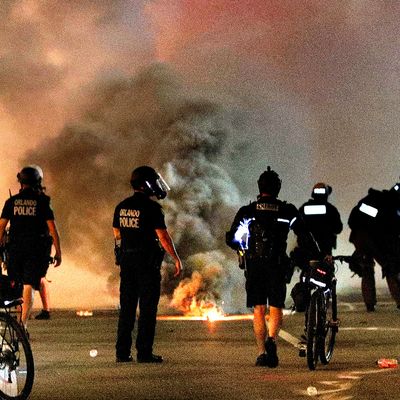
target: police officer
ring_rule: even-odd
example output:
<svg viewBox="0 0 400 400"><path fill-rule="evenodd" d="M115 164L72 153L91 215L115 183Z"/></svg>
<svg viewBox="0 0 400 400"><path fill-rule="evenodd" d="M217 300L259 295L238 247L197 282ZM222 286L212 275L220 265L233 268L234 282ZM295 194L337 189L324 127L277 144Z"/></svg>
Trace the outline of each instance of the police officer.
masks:
<svg viewBox="0 0 400 400"><path fill-rule="evenodd" d="M389 290L398 308L400 309L400 284L399 280L400 268L400 184L396 183L390 190L381 191L370 188L367 196L360 200L352 210L348 222L351 231L349 241L354 244L355 248L350 265L350 269L361 277L361 286L364 303L368 312L373 312L377 303L374 264L378 262L382 269L382 277L386 279Z"/></svg>
<svg viewBox="0 0 400 400"><path fill-rule="evenodd" d="M340 215L336 207L331 204L328 200L329 195L333 192L331 186L321 182L319 182L313 187L310 199L300 207L299 211L306 225L307 230L310 232L317 243L320 250L320 256L332 255L332 250L336 249L337 239L337 235L341 233L343 226ZM299 246L303 247L302 237L298 238Z"/></svg>
<svg viewBox="0 0 400 400"><path fill-rule="evenodd" d="M309 261L312 259L321 259L331 255L337 244L337 235L342 232L343 226L340 215L336 207L331 204L327 199L332 192L332 187L323 182L319 182L314 185L311 194L311 198L299 208L299 213L305 224L306 230L306 234L297 236L297 246L291 253L291 257L295 265L301 269L300 280L292 287L291 296L294 301L296 311L305 313L310 299L310 288L304 279L309 270ZM315 245L310 245L311 240L315 242Z"/></svg>
<svg viewBox="0 0 400 400"><path fill-rule="evenodd" d="M279 362L277 352L276 341L282 322L283 311L286 294L286 270L288 266L288 258L286 253L288 232L291 228L297 235L301 228L301 223L298 219L298 211L294 205L282 201L277 198L281 187L281 181L277 173L269 168L260 175L258 181L259 195L257 200L239 209L226 238L228 245L235 250L244 251L247 300L247 307L254 307L254 316L253 325L258 351L256 362L257 366L277 367ZM267 304L269 305L269 317L268 334L265 319Z"/></svg>
<svg viewBox="0 0 400 400"><path fill-rule="evenodd" d="M9 232L9 249L8 274L10 278L23 283L22 321L25 327L29 318L33 302L34 290L39 290L42 277L46 275L49 264L52 244L55 249L55 267L59 266L61 262L61 251L59 235L54 220L54 214L50 205L50 197L44 194L41 183L43 175L41 168L36 166L23 167L17 176L21 188L18 194L10 197L5 203L0 220L0 237L3 238L7 224L10 223Z"/></svg>
<svg viewBox="0 0 400 400"><path fill-rule="evenodd" d="M114 237L117 244L116 250L117 262L120 266L120 308L116 346L116 362L131 362L132 331L135 323L137 306L139 306L138 331L136 341L137 361L141 363L159 363L163 361L161 356L153 354L153 347L155 332L157 307L160 295L160 268L165 250L175 261L175 278L181 273L182 268L181 261L177 253L172 239L166 227L162 207L150 197L161 199L166 198L168 187L160 175L152 168L148 166L142 166L133 170L131 177L131 185L134 191L133 196L127 198L117 205L114 213L113 226Z"/></svg>
<svg viewBox="0 0 400 400"><path fill-rule="evenodd" d="M299 208L299 213L305 224L307 230L306 235L300 235L297 239L297 246L291 253L291 257L296 265L302 270L301 277L308 270L309 260L323 258L328 255L332 255L332 250L336 248L337 240L337 235L342 232L343 226L340 215L336 207L327 200L333 189L325 183L319 182L314 185L311 194L311 198ZM315 241L315 246L310 246L310 240Z"/></svg>

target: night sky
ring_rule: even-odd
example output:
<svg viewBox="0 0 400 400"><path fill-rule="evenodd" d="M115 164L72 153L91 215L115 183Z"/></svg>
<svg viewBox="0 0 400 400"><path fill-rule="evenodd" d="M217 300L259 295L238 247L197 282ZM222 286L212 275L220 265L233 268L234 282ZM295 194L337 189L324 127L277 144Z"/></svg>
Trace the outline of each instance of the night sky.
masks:
<svg viewBox="0 0 400 400"><path fill-rule="evenodd" d="M270 164L284 180L280 197L299 206L308 199L314 182L325 181L333 187L332 201L338 207L345 225L351 208L372 186L379 189L390 188L399 178L398 160L400 115L400 48L399 3L392 1L234 1L170 0L166 1L0 0L0 86L1 202L8 197L8 188L17 192L16 172L26 163L37 163L43 167L48 193L52 198L63 246L64 262L59 271L50 270L54 306L88 306L113 304L117 286L117 268L113 265L111 221L114 205L129 194L129 174L136 165L148 163L160 170L172 187L169 199L164 202L168 224L186 264L186 281L189 285L195 281L213 297L231 304L233 309L239 309L243 301L242 278L237 270L235 256L223 244L223 236L237 208L256 197L256 178ZM338 251L350 252L347 230L340 235ZM170 295L178 282L168 283L167 264L163 282L165 294ZM359 286L359 282L344 274L341 286Z"/></svg>

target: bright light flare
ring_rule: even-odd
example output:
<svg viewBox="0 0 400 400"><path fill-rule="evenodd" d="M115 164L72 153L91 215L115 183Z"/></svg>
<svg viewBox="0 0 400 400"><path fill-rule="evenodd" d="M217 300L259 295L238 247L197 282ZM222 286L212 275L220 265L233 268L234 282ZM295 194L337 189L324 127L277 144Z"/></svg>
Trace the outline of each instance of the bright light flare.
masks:
<svg viewBox="0 0 400 400"><path fill-rule="evenodd" d="M224 319L224 315L223 312L216 308L212 308L205 313L204 317L205 317L207 321L212 322Z"/></svg>
<svg viewBox="0 0 400 400"><path fill-rule="evenodd" d="M89 317L93 316L93 312L88 310L80 310L76 312L76 315L80 317Z"/></svg>
<svg viewBox="0 0 400 400"><path fill-rule="evenodd" d="M207 314L200 316L190 315L187 314L183 315L161 315L157 316L157 320L176 321L206 321L210 322L219 321L234 321L253 320L253 314L219 314L218 319L211 320L207 318ZM291 315L293 311L284 309L283 312L284 315ZM269 314L267 313L265 317L268 322L269 318Z"/></svg>
<svg viewBox="0 0 400 400"><path fill-rule="evenodd" d="M248 240L250 235L249 232L249 227L250 223L255 219L253 218L246 219L246 218L239 222L240 223L234 235L234 241L235 241L240 244L241 248L246 250L247 248L248 250Z"/></svg>
<svg viewBox="0 0 400 400"><path fill-rule="evenodd" d="M198 301L194 296L189 307L189 309L186 315L191 316L191 315L200 317L200 319L212 322L219 320L224 318L224 312L222 308L218 306L215 302L202 300Z"/></svg>

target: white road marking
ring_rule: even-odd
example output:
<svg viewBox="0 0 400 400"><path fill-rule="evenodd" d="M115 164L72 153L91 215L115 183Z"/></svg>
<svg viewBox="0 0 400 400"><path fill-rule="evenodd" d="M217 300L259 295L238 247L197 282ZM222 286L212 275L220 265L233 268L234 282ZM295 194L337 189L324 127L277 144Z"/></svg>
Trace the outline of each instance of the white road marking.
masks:
<svg viewBox="0 0 400 400"><path fill-rule="evenodd" d="M349 303L339 303L338 306L343 306L348 307L350 311L354 311L355 310L355 306L353 304Z"/></svg>
<svg viewBox="0 0 400 400"><path fill-rule="evenodd" d="M363 375L382 373L386 372L391 369L369 369L371 370L359 371L349 371L346 375L340 374L336 377L340 380L326 381L319 381L318 383L325 386L329 386L327 388L319 389L316 385L317 391L317 395L319 399L324 400L349 400L354 398L354 396L344 393L353 387L353 382L362 378L362 374ZM308 395L306 390L299 390L295 393L303 395ZM335 388L328 388L333 386ZM351 380L352 382L348 382Z"/></svg>
<svg viewBox="0 0 400 400"><path fill-rule="evenodd" d="M296 337L285 331L281 329L279 332L279 336L290 344L297 348L298 348L299 338Z"/></svg>

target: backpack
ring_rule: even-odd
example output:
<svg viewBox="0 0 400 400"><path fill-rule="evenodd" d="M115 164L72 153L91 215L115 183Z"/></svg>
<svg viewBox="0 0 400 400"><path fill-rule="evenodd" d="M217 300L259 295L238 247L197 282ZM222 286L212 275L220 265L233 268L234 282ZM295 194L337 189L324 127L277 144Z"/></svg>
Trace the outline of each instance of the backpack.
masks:
<svg viewBox="0 0 400 400"><path fill-rule="evenodd" d="M250 258L270 258L274 249L275 235L275 229L276 221L271 220L269 226L256 220L251 222L249 229L249 248L246 253Z"/></svg>

